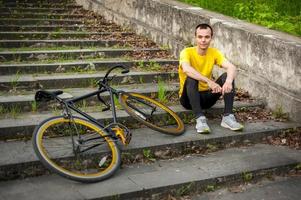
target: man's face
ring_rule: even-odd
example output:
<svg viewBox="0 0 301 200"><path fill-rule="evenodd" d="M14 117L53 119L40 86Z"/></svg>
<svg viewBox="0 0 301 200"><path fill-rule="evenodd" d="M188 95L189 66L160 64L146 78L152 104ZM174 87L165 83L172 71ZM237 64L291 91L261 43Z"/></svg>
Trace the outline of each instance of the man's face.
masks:
<svg viewBox="0 0 301 200"><path fill-rule="evenodd" d="M209 46L212 38L211 35L211 29L209 28L205 29L201 29L199 27L196 31L196 40L198 48L202 50L206 50Z"/></svg>

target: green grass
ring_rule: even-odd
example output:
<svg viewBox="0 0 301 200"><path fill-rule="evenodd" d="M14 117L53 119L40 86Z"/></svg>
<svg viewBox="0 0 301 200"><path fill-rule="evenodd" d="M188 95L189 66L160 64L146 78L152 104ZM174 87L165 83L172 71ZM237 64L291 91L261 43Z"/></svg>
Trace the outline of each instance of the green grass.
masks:
<svg viewBox="0 0 301 200"><path fill-rule="evenodd" d="M160 71L162 68L162 66L158 63L154 61L150 60L148 63L143 60L139 60L141 61L138 61L136 65L137 65L137 66L140 70L153 71Z"/></svg>
<svg viewBox="0 0 301 200"><path fill-rule="evenodd" d="M21 76L20 72L18 70L15 75L11 78L10 82L11 88L12 90L16 90L19 84L19 80Z"/></svg>
<svg viewBox="0 0 301 200"><path fill-rule="evenodd" d="M301 36L301 1L299 0L238 0L178 0L183 2L217 12L253 23L261 25L267 27L271 29L277 30L289 33L297 36Z"/></svg>
<svg viewBox="0 0 301 200"><path fill-rule="evenodd" d="M144 158L145 158L150 161L154 161L153 162L157 159L155 159L153 154L151 150L149 149L143 149L143 154Z"/></svg>
<svg viewBox="0 0 301 200"><path fill-rule="evenodd" d="M288 113L286 113L283 111L283 107L281 105L277 105L276 107L272 112L272 116L276 118L277 119L288 119Z"/></svg>
<svg viewBox="0 0 301 200"><path fill-rule="evenodd" d="M254 175L250 172L244 172L242 173L242 177L244 181L245 182L250 182L254 177Z"/></svg>
<svg viewBox="0 0 301 200"><path fill-rule="evenodd" d="M158 99L161 103L165 103L167 102L167 98L166 93L167 93L166 89L166 85L163 81L159 81L158 84Z"/></svg>

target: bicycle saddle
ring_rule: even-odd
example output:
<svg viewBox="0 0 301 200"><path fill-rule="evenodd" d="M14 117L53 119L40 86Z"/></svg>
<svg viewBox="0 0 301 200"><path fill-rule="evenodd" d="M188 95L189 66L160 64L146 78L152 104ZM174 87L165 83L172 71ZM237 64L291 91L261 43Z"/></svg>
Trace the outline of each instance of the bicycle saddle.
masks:
<svg viewBox="0 0 301 200"><path fill-rule="evenodd" d="M35 101L49 101L55 99L55 97L63 93L64 92L60 90L54 91L50 91L40 90L36 92L35 97Z"/></svg>

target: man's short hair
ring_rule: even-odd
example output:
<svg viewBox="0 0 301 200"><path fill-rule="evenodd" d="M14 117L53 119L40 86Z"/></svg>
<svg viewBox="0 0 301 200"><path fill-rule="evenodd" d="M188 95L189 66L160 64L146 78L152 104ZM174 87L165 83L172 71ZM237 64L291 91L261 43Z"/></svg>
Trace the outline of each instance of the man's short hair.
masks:
<svg viewBox="0 0 301 200"><path fill-rule="evenodd" d="M213 35L213 31L212 27L208 24L204 23L200 24L198 24L195 29L195 35L196 37L197 29L205 29L209 28L211 31L211 38Z"/></svg>

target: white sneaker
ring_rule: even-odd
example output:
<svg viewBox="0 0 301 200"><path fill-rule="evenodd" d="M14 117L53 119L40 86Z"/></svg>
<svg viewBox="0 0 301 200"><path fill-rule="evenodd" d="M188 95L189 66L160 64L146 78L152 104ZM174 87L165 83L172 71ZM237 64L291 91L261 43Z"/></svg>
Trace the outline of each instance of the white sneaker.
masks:
<svg viewBox="0 0 301 200"><path fill-rule="evenodd" d="M235 116L232 114L230 114L226 116L223 116L221 124L221 126L232 130L235 131L241 130L245 127L244 126L237 122Z"/></svg>
<svg viewBox="0 0 301 200"><path fill-rule="evenodd" d="M210 129L207 123L206 117L205 116L201 116L197 118L196 121L196 127L197 133L210 133Z"/></svg>

